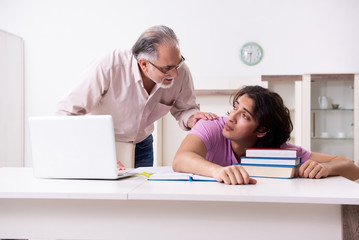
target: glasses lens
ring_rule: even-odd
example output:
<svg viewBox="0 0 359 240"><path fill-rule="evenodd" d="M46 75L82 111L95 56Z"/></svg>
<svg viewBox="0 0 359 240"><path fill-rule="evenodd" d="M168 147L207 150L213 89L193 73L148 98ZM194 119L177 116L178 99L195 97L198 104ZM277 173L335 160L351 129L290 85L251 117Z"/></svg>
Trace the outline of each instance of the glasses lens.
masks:
<svg viewBox="0 0 359 240"><path fill-rule="evenodd" d="M170 71L174 69L179 69L183 64L185 60L186 59L182 56L181 55L181 59L180 63L176 66L161 67L157 67L156 65L151 62L147 60L149 63L163 73L166 74Z"/></svg>

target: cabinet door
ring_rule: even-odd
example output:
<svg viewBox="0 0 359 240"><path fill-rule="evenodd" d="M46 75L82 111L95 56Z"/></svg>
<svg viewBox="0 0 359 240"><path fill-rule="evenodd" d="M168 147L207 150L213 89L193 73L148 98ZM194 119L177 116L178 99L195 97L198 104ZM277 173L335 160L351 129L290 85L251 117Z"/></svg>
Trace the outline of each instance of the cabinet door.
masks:
<svg viewBox="0 0 359 240"><path fill-rule="evenodd" d="M0 167L16 167L23 166L23 111L23 47L23 40L20 38L4 31L0 30L0 99L0 158Z"/></svg>
<svg viewBox="0 0 359 240"><path fill-rule="evenodd" d="M311 77L310 92L311 96L310 113L310 126L311 148L312 152L318 152L333 155L344 155L354 160L354 74L333 74L329 75L323 74L313 74Z"/></svg>

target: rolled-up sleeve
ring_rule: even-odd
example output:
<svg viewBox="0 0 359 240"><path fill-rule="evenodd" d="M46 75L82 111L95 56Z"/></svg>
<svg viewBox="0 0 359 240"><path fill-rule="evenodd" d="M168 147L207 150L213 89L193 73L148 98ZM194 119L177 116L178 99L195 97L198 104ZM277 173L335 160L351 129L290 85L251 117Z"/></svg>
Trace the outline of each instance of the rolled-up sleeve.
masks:
<svg viewBox="0 0 359 240"><path fill-rule="evenodd" d="M59 101L56 114L61 115L83 115L91 112L94 107L98 104L105 93L107 92L111 76L109 71L101 66L98 62L94 62L87 70L81 78L80 82L66 97Z"/></svg>

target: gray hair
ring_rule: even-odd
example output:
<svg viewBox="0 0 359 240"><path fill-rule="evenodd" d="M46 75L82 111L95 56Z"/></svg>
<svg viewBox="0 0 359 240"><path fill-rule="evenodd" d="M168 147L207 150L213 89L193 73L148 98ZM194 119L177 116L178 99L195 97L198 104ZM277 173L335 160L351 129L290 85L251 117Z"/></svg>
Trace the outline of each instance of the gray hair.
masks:
<svg viewBox="0 0 359 240"><path fill-rule="evenodd" d="M176 35L172 29L166 26L158 25L159 26L154 26L148 29L143 33L141 35L133 46L132 48L132 52L137 61L141 58L143 58L156 61L158 56L158 51L157 49L159 45L165 44L172 45L178 47L179 43Z"/></svg>

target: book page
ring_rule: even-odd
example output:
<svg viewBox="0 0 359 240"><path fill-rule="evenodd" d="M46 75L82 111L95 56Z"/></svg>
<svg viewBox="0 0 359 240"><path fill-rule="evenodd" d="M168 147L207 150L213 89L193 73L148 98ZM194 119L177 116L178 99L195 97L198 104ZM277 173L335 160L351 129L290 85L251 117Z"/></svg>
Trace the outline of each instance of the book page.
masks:
<svg viewBox="0 0 359 240"><path fill-rule="evenodd" d="M198 181L212 181L217 182L216 179L215 179L212 177L202 176L198 175L194 175L192 176L193 180Z"/></svg>
<svg viewBox="0 0 359 240"><path fill-rule="evenodd" d="M181 180L190 181L193 174L188 173L172 172L158 172L153 174L147 179L150 180Z"/></svg>

